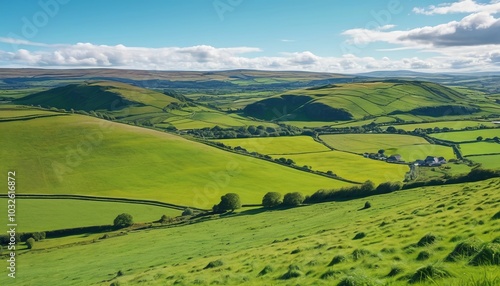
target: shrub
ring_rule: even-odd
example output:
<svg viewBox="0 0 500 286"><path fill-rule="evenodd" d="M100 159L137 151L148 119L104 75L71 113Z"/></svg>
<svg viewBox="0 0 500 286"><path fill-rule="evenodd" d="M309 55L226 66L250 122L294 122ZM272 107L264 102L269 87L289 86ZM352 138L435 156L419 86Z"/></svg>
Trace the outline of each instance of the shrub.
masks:
<svg viewBox="0 0 500 286"><path fill-rule="evenodd" d="M26 244L28 248L28 249L32 249L34 247L35 243L35 239L31 237L32 238L27 239Z"/></svg>
<svg viewBox="0 0 500 286"><path fill-rule="evenodd" d="M416 270L414 274L411 277L409 281L410 283L414 283L421 282L429 280L434 280L440 278L451 277L451 274L447 271L441 268L434 265L427 265L429 266L422 267Z"/></svg>
<svg viewBox="0 0 500 286"><path fill-rule="evenodd" d="M192 209L191 208L187 208L183 210L182 215L183 216L192 216L194 213Z"/></svg>
<svg viewBox="0 0 500 286"><path fill-rule="evenodd" d="M367 202L365 202L363 209L366 209L371 208L371 204L368 200Z"/></svg>
<svg viewBox="0 0 500 286"><path fill-rule="evenodd" d="M127 227L133 225L133 218L130 214L124 213L122 213L115 218L113 224L115 227L120 228Z"/></svg>
<svg viewBox="0 0 500 286"><path fill-rule="evenodd" d="M402 183L398 182L386 182L379 184L375 190L376 193L379 194L390 193L401 189L402 187Z"/></svg>
<svg viewBox="0 0 500 286"><path fill-rule="evenodd" d="M281 201L282 196L280 193L276 192L269 192L265 194L262 200L262 205L267 208L271 208L279 205L282 203L282 199Z"/></svg>
<svg viewBox="0 0 500 286"><path fill-rule="evenodd" d="M235 211L233 210L237 209L241 208L241 203L239 195L235 193L229 193L221 197L221 201L218 205L218 212Z"/></svg>
<svg viewBox="0 0 500 286"><path fill-rule="evenodd" d="M297 192L292 192L294 193L289 193L285 194L283 201L283 205L288 206L297 206L303 203L304 201L304 197L301 193Z"/></svg>
<svg viewBox="0 0 500 286"><path fill-rule="evenodd" d="M160 223L164 224L169 223L171 223L175 221L175 219L166 215L162 215L162 217L160 219Z"/></svg>

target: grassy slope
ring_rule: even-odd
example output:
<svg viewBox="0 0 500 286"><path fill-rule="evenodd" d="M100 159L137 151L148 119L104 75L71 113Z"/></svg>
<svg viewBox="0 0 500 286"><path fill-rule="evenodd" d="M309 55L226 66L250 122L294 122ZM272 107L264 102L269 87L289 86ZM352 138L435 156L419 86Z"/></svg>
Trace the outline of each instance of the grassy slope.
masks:
<svg viewBox="0 0 500 286"><path fill-rule="evenodd" d="M137 204L125 203L88 201L65 199L29 199L23 198L17 200L17 214L16 218L19 223L18 231L22 232L41 231L99 225L107 225L112 224L117 215L123 213L130 213L136 222L150 222L158 220L163 214L174 217L181 215L182 211L168 208ZM7 222L7 217L2 216L0 220L4 226ZM0 203L7 206L7 199L1 198Z"/></svg>
<svg viewBox="0 0 500 286"><path fill-rule="evenodd" d="M55 281L62 285L110 285L119 270L125 274L117 279L121 285L208 285L212 284L239 285L336 285L346 276L366 276L373 283L396 285L406 285L407 275L412 275L419 267L435 264L450 271L454 277L435 281L440 285L455 285L494 274L498 267L479 267L467 266L467 259L450 262L442 261L460 241L473 236L488 243L500 235L499 220L490 220L500 206L500 181L497 179L467 184L422 188L369 198L373 208L360 211L366 199L335 203L327 203L287 210L262 212L248 211L255 215L237 216L180 227L136 232L90 244L58 249L36 251L18 256L20 277L15 281L24 284L50 285ZM296 264L303 276L289 280L280 280L290 264ZM428 233L433 233L439 239L433 244L421 247L412 246ZM344 255L347 260L335 266L327 266L335 255ZM202 269L210 262L221 258L225 265L212 269ZM394 266L402 267L402 272L393 277L386 276ZM431 257L420 262L416 258L421 251L428 251ZM364 250L369 253L356 260L352 255L355 250ZM268 264L274 270L262 277L258 273ZM325 281L319 277L329 270L334 271L333 276ZM357 232L364 232L367 237L357 240L352 240ZM39 244L40 248L58 243L50 240ZM9 278L4 274L0 279L0 283L5 284ZM66 238L59 243L65 243Z"/></svg>
<svg viewBox="0 0 500 286"><path fill-rule="evenodd" d="M369 82L361 83L339 84L329 87L310 89L305 89L290 91L285 94L307 96L311 99L304 106L314 103L321 103L334 108L340 108L348 111L352 114L354 119L361 119L366 116L377 116L386 115L392 112L397 111L407 112L413 109L427 106L452 105L469 105L473 102L466 95L449 88L434 83L426 82L420 82L389 81L385 82ZM304 115L297 110L287 110L288 114L294 114L298 112L295 120L304 121ZM475 104L484 103L486 107L491 105L491 101L483 97L484 98L475 98ZM264 100L263 103L273 104L268 101ZM271 110L274 106L268 106ZM276 99L282 95L277 95ZM281 111L282 107L277 109Z"/></svg>
<svg viewBox="0 0 500 286"><path fill-rule="evenodd" d="M410 162L419 159L425 159L426 156L442 156L448 159L455 158L451 148L443 146L430 144L424 139L420 137L405 135L377 134L340 134L338 135L324 135L320 137L329 145L336 149L357 153L362 153L366 152L373 153L377 153L379 149L384 149L386 155L400 154L403 160Z"/></svg>
<svg viewBox="0 0 500 286"><path fill-rule="evenodd" d="M262 196L269 191L299 191L310 194L318 189L344 186L346 183L307 173L249 157L234 154L175 136L164 133L79 115L69 115L24 121L0 122L0 132L7 135L0 138L0 154L3 160L2 173L12 169L18 172L18 191L25 193L76 194L153 199L172 203L209 208L218 201L221 195L228 192L239 193L244 203L260 203Z"/></svg>

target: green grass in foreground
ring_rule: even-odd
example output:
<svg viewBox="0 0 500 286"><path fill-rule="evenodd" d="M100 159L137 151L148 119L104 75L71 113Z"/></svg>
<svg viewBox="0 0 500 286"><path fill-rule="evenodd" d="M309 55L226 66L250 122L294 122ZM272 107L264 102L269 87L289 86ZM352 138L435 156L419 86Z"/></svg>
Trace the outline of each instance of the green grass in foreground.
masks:
<svg viewBox="0 0 500 286"><path fill-rule="evenodd" d="M283 192L298 191L310 194L321 188L334 188L349 185L347 183L308 173L250 157L239 155L162 132L106 121L87 116L69 115L24 121L0 122L0 133L5 136L0 137L0 155L2 159L1 174L12 170L17 171L18 193L76 194L158 200L171 203L206 208L210 208L219 201L221 195L230 192L238 193L245 204L260 203L264 194L270 191L278 191Z"/></svg>
<svg viewBox="0 0 500 286"><path fill-rule="evenodd" d="M450 277L433 276L419 285L478 285L466 281L496 281L495 283L482 285L498 285L493 273L498 273L498 266L468 266L471 257L458 257L453 263L444 261L459 243L473 239L481 244L491 242L500 236L500 220L491 219L500 207L499 179L466 184L421 188L352 201L320 204L285 210L267 211L249 210L247 215L236 215L186 226L134 232L84 245L18 253L18 277L16 281L20 285L92 285L110 285L113 281L125 285L335 285L351 277L366 284L344 284L349 285L406 285L423 266L435 273L449 273ZM62 244L76 240L72 237L40 242L34 247L43 248L47 245ZM372 208L360 210L367 199L371 202ZM10 281L6 275L1 275L0 281L2 285Z"/></svg>
<svg viewBox="0 0 500 286"><path fill-rule="evenodd" d="M28 232L54 230L87 226L104 225L110 225L118 214L125 213L130 213L136 222L150 222L158 220L164 214L171 217L180 216L183 211L162 207L129 203L107 202L65 199L34 199L18 198L16 201L16 217L18 224L18 232ZM0 221L3 225L7 225L7 216L2 216ZM0 203L3 207L7 205L7 199L1 198Z"/></svg>
<svg viewBox="0 0 500 286"><path fill-rule="evenodd" d="M421 137L406 135L384 134L339 134L337 135L322 135L320 138L330 146L336 149L361 154L365 152L372 153L376 153L381 149L385 150L385 154L388 156L399 153L404 161L411 162L418 159L425 159L426 156L441 156L447 159L454 158L453 150L449 147L431 144Z"/></svg>

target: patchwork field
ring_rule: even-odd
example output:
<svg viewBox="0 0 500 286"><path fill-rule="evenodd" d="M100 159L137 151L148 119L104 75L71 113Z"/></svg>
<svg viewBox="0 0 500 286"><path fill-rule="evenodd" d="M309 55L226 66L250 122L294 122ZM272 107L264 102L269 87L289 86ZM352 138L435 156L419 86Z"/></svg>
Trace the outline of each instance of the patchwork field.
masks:
<svg viewBox="0 0 500 286"><path fill-rule="evenodd" d="M500 154L496 155L478 156L469 157L468 159L475 161L473 162L481 163L483 168L496 169L500 169Z"/></svg>
<svg viewBox="0 0 500 286"><path fill-rule="evenodd" d="M109 285L114 282L125 285L326 285L407 285L409 281L422 283L416 285L499 285L498 266L471 266L470 261L486 261L475 258L482 248L498 250L493 242L499 239L499 220L492 219L500 206L500 181L497 179L468 184L421 188L368 198L372 205L370 209L360 210L367 199L321 204L285 210L265 211L251 210L223 218L185 226L134 232L85 244L34 251L26 253L18 252L21 269L28 269L16 280L25 285L49 285L54 281L66 285ZM36 247L42 249L48 246L73 242L74 237L39 242ZM469 252L453 251L462 242L474 244L474 248ZM9 282L7 275L1 275L0 281L2 285ZM90 242L96 237L91 236L86 239ZM430 276L420 275L425 270Z"/></svg>
<svg viewBox="0 0 500 286"><path fill-rule="evenodd" d="M460 144L460 147L462 152L464 156L472 155L487 154L495 154L500 153L500 144L493 142L478 142L474 143L468 143Z"/></svg>
<svg viewBox="0 0 500 286"><path fill-rule="evenodd" d="M315 141L312 137L306 136L294 136L290 137L277 137L255 138L229 139L221 140L216 141L220 142L228 146L235 147L239 146L244 148L250 152L256 152L269 155L277 155L294 154L318 152L330 151L331 149L320 143Z"/></svg>
<svg viewBox="0 0 500 286"><path fill-rule="evenodd" d="M260 203L263 195L269 191L298 191L310 194L321 188L332 188L348 185L346 183L245 156L238 155L162 132L106 121L87 116L69 115L23 121L0 122L0 130L1 134L16 134L16 136L1 136L0 141L0 153L3 162L1 171L16 170L19 182L19 191L25 193L68 194L77 194L159 200L175 204L209 208L219 200L220 196L230 191L239 193L243 203Z"/></svg>
<svg viewBox="0 0 500 286"><path fill-rule="evenodd" d="M287 155L286 158L290 158L299 166L307 165L312 167L313 170L317 170L325 172L330 171L343 178L362 183L367 180L371 180L377 185L383 182L390 182L403 181L405 174L409 169L408 165L395 164L391 164L384 162L365 158L359 155L337 151L330 151L328 152L314 153Z"/></svg>
<svg viewBox="0 0 500 286"><path fill-rule="evenodd" d="M67 199L31 199L23 198L17 200L17 213L16 218L19 223L17 230L21 232L43 231L72 228L100 225L110 225L118 214L125 213L131 214L136 222L150 222L158 220L163 214L173 217L181 215L182 211L163 207L128 203L88 201ZM0 221L3 225L7 225L7 216L2 216ZM0 203L7 205L7 199L0 198Z"/></svg>
<svg viewBox="0 0 500 286"><path fill-rule="evenodd" d="M500 137L500 129L496 128L497 129L486 129L466 131L450 132L438 133L430 134L431 137L444 140L451 141L459 143L460 142L474 141L480 136L484 138L484 139L489 138Z"/></svg>
<svg viewBox="0 0 500 286"><path fill-rule="evenodd" d="M493 123L488 121L455 120L457 121L444 121L424 123L411 124L395 125L396 129L402 129L406 131L412 131L418 128L424 129L433 128L437 127L441 129L446 127L452 129L456 130L460 130L469 127L478 127L482 125L489 127L494 127L497 125Z"/></svg>
<svg viewBox="0 0 500 286"><path fill-rule="evenodd" d="M338 150L346 151L361 154L365 152L372 153L376 153L381 149L385 150L386 155L400 154L407 163L418 159L425 159L426 156L431 156L444 157L448 159L454 158L453 150L449 147L431 144L423 138L415 136L405 135L379 134L338 134L334 135L322 135L320 138L328 145Z"/></svg>

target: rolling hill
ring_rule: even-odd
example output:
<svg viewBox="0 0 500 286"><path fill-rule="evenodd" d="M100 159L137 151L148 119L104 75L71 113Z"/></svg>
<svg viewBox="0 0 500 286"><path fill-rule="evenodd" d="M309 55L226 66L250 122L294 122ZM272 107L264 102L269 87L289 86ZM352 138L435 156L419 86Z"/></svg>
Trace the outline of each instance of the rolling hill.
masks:
<svg viewBox="0 0 500 286"><path fill-rule="evenodd" d="M134 106L150 106L156 108L160 111L171 103L179 103L179 100L151 90L145 89L122 83L105 81L93 81L77 84L72 84L29 95L20 99L14 100L14 103L32 105L38 105L46 107L54 107L69 110L71 109L89 111L103 110L112 111Z"/></svg>
<svg viewBox="0 0 500 286"><path fill-rule="evenodd" d="M243 110L246 115L261 119L285 121L338 121L390 115L405 114L434 117L488 113L494 110L499 111L500 107L486 98L473 100L465 95L453 89L435 83L414 81L388 80L374 82L339 84L330 85L291 91L247 105Z"/></svg>
<svg viewBox="0 0 500 286"><path fill-rule="evenodd" d="M75 114L54 113L60 116L31 117L27 120L0 121L0 134L15 134L15 136L1 136L0 141L0 156L2 160L2 172L6 173L8 168L17 172L19 192L49 194L75 194L158 200L171 203L210 209L227 192L237 192L245 204L260 203L263 195L269 191L280 191L285 192L298 191L310 194L321 188L331 188L349 185L348 183L300 171L280 165L246 156L239 155L166 133ZM11 108L10 115L14 118L19 118Z"/></svg>

